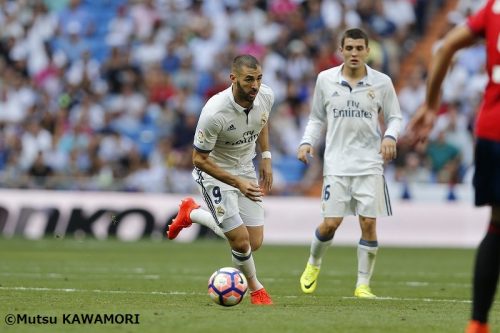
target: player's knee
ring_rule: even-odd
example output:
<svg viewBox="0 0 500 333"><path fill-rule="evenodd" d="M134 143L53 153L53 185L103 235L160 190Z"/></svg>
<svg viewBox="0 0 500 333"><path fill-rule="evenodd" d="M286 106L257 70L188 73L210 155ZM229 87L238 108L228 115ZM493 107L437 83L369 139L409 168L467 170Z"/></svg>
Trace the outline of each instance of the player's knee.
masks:
<svg viewBox="0 0 500 333"><path fill-rule="evenodd" d="M250 244L252 251L253 252L257 251L261 246L263 242L263 237L252 237L254 238L250 239Z"/></svg>
<svg viewBox="0 0 500 333"><path fill-rule="evenodd" d="M234 250L238 252L244 253L248 252L251 248L250 240L249 239L248 235L242 235L240 236L236 236L231 239L228 239L231 247Z"/></svg>
<svg viewBox="0 0 500 333"><path fill-rule="evenodd" d="M318 228L316 235L318 238L323 239L330 239L334 236L336 229L336 228L325 226L322 228Z"/></svg>
<svg viewBox="0 0 500 333"><path fill-rule="evenodd" d="M319 232L322 236L326 236L333 235L342 222L342 219L326 218L323 222L319 227Z"/></svg>
<svg viewBox="0 0 500 333"><path fill-rule="evenodd" d="M360 217L360 224L363 235L368 235L371 239L375 234L376 236L376 219L374 218L364 217Z"/></svg>

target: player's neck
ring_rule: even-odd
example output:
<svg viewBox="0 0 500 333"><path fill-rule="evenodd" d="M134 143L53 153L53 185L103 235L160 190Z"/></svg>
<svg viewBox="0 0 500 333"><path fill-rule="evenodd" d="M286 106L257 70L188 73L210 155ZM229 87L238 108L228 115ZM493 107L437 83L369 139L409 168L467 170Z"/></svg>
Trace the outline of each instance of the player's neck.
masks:
<svg viewBox="0 0 500 333"><path fill-rule="evenodd" d="M354 68L348 68L348 67L344 65L342 69L342 75L345 80L346 80L353 86L355 85L367 75L366 67L365 66Z"/></svg>
<svg viewBox="0 0 500 333"><path fill-rule="evenodd" d="M236 96L234 96L235 102L242 107L246 109L247 109L251 108L253 104L251 102L238 100Z"/></svg>

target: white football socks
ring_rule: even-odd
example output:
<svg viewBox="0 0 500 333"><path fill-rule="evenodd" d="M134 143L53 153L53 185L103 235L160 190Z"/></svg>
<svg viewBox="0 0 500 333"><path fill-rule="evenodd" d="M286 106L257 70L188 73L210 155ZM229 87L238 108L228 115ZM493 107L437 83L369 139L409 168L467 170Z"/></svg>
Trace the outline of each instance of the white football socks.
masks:
<svg viewBox="0 0 500 333"><path fill-rule="evenodd" d="M358 276L356 286L357 287L360 285L369 285L374 269L378 247L378 241L370 241L360 240L357 250L358 264Z"/></svg>
<svg viewBox="0 0 500 333"><path fill-rule="evenodd" d="M320 267L322 262L322 259L327 250L331 245L333 241L333 234L331 238L324 238L319 235L317 229L311 243L310 250L310 255L308 261L308 263L315 266Z"/></svg>
<svg viewBox="0 0 500 333"><path fill-rule="evenodd" d="M256 276L256 269L251 250L246 253L237 252L237 251L231 249L232 255L232 261L235 267L240 270L244 274L247 279L250 290L253 291L258 290L263 288L263 286L258 280Z"/></svg>
<svg viewBox="0 0 500 333"><path fill-rule="evenodd" d="M227 239L222 230L216 223L212 215L207 211L201 208L197 208L199 209L193 209L190 214L190 219L191 217L192 222L205 226L210 229L218 236L224 239Z"/></svg>

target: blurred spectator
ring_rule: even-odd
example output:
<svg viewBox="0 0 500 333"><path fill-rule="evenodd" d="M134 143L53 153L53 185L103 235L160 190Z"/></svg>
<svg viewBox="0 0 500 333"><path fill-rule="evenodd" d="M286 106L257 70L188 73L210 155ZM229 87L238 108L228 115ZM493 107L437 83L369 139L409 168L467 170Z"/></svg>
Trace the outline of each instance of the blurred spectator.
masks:
<svg viewBox="0 0 500 333"><path fill-rule="evenodd" d="M231 23L231 27L236 33L237 39L242 40L248 40L251 35L256 35L259 28L265 25L266 21L266 13L260 8L256 6L256 0L243 0L240 7L234 12L230 16L229 20ZM273 5L271 5L271 15L276 13L273 10Z"/></svg>
<svg viewBox="0 0 500 333"><path fill-rule="evenodd" d="M64 53L69 62L72 63L76 61L86 52L90 52L90 46L84 38L82 38L81 33L82 28L81 23L73 21L69 23L67 29L66 27L67 34L61 36L56 43L56 49Z"/></svg>
<svg viewBox="0 0 500 333"><path fill-rule="evenodd" d="M423 104L425 97L425 91L426 87L425 82L425 74L424 69L420 66L416 66L411 73L405 80L405 85L401 89L398 94L398 98L400 102L403 119L403 128L405 128L407 123L419 107Z"/></svg>
<svg viewBox="0 0 500 333"><path fill-rule="evenodd" d="M25 130L21 137L22 149L20 159L20 165L23 170L29 169L36 159L40 152L44 152L50 149L52 144L52 134L48 131L41 127L37 119L29 119L23 124Z"/></svg>
<svg viewBox="0 0 500 333"><path fill-rule="evenodd" d="M445 130L441 130L435 139L430 141L426 153L429 159L431 169L434 180L439 183L457 183L458 179L460 162L460 154L457 148L446 141L446 134Z"/></svg>
<svg viewBox="0 0 500 333"><path fill-rule="evenodd" d="M361 26L362 22L361 18L358 12L355 8L356 1L328 0L325 0L321 2L321 13L324 21L327 27L333 31L345 30L348 27L352 28Z"/></svg>
<svg viewBox="0 0 500 333"><path fill-rule="evenodd" d="M156 64L147 69L145 77L145 85L146 89L149 93L149 102L163 104L175 96L177 92L177 88L173 85L171 77L168 73L162 71L160 65Z"/></svg>
<svg viewBox="0 0 500 333"><path fill-rule="evenodd" d="M121 47L127 45L131 40L134 34L135 27L134 22L128 11L128 6L125 4L119 6L116 12L116 16L111 19L108 25L108 30L106 38L106 42L108 46L113 47Z"/></svg>
<svg viewBox="0 0 500 333"><path fill-rule="evenodd" d="M412 183L427 182L431 181L431 173L429 169L423 161L422 156L415 152L411 152L406 155L404 171L404 181L408 183Z"/></svg>
<svg viewBox="0 0 500 333"><path fill-rule="evenodd" d="M132 6L130 10L130 15L134 22L134 26L135 30L134 33L135 37L139 40L144 40L151 36L155 24L160 20L160 16L159 11L154 0L143 0L137 1Z"/></svg>
<svg viewBox="0 0 500 333"><path fill-rule="evenodd" d="M122 85L127 81L131 81L135 86L139 85L141 71L139 67L135 64L131 62L129 48L121 49L117 47L113 47L108 58L104 62L101 71L107 82L109 93L114 94L119 93L122 89Z"/></svg>
<svg viewBox="0 0 500 333"><path fill-rule="evenodd" d="M66 74L66 78L68 83L75 86L82 85L87 87L98 84L101 80L100 63L96 59L92 58L91 53L87 48L82 53L69 67Z"/></svg>
<svg viewBox="0 0 500 333"><path fill-rule="evenodd" d="M53 175L53 171L50 166L46 164L43 153L39 152L36 157L33 163L29 169L28 174L31 180L31 187L38 188L52 188L48 182L52 180L49 178Z"/></svg>
<svg viewBox="0 0 500 333"><path fill-rule="evenodd" d="M473 165L473 139L472 134L469 129L470 125L466 116L460 112L460 102L446 105L446 112L440 115L437 120L431 136L434 138L440 135L440 133L444 133L445 142L458 150L460 154L460 170L463 174L467 168Z"/></svg>
<svg viewBox="0 0 500 333"><path fill-rule="evenodd" d="M148 35L150 36L145 37L143 42L137 45L133 52L132 59L139 66L143 68L147 68L156 64L158 64L164 59L165 55L165 47L155 41L155 34Z"/></svg>

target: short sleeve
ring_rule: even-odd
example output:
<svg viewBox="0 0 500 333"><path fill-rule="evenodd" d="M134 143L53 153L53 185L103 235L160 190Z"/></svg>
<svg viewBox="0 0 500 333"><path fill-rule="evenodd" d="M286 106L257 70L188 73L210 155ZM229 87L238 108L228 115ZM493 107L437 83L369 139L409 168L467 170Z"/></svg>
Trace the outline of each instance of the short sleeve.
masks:
<svg viewBox="0 0 500 333"><path fill-rule="evenodd" d="M214 148L219 134L222 128L221 124L218 118L209 116L207 113L202 112L199 119L195 134L194 141L194 148L201 152L211 152Z"/></svg>
<svg viewBox="0 0 500 333"><path fill-rule="evenodd" d="M487 12L488 8L492 5L493 0L489 0L487 4L474 14L470 16L467 20L467 24L473 33L477 35L484 36L485 32L485 28L487 23Z"/></svg>

